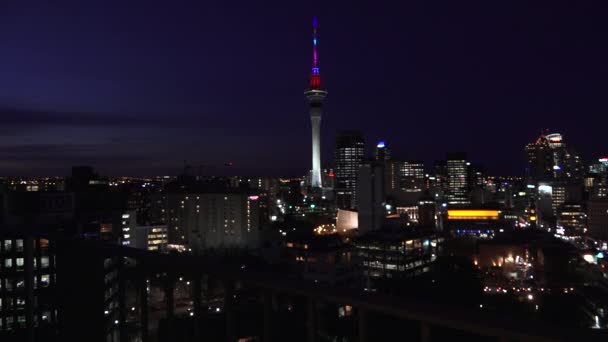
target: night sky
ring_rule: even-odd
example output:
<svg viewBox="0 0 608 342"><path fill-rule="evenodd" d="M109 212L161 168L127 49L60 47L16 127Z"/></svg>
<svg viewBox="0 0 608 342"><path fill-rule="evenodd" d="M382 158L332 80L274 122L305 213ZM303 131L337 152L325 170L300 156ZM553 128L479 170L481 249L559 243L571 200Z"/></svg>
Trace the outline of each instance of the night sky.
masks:
<svg viewBox="0 0 608 342"><path fill-rule="evenodd" d="M318 15L320 30L319 54L322 79L328 93L322 125L323 159L328 167L332 160L335 132L339 129L362 129L369 146L383 138L399 159L424 159L429 165L450 151L467 151L471 160L485 165L491 174L523 174L523 147L546 128L561 132L567 144L580 150L588 160L608 153L606 134L608 118L608 11L601 1L547 2L547 7L533 1L231 1L39 1L5 0L0 2L0 175L66 175L73 164L88 164L108 175L150 175L179 173L185 159L192 164L209 164L208 174L304 175L310 167L310 121L304 93L312 60L311 16Z"/></svg>

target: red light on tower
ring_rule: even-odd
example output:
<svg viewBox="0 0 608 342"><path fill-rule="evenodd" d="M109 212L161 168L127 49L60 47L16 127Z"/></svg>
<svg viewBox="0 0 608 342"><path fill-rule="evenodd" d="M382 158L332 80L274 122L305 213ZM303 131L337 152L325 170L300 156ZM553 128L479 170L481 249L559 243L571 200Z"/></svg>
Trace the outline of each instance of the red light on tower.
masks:
<svg viewBox="0 0 608 342"><path fill-rule="evenodd" d="M315 16L313 19L313 64L312 71L310 79L310 89L315 90L320 90L321 88L320 69L319 71L318 58L317 45L318 41L317 34L317 21Z"/></svg>
<svg viewBox="0 0 608 342"><path fill-rule="evenodd" d="M310 89L320 89L321 87L321 82L320 75L316 75L312 74L310 80Z"/></svg>

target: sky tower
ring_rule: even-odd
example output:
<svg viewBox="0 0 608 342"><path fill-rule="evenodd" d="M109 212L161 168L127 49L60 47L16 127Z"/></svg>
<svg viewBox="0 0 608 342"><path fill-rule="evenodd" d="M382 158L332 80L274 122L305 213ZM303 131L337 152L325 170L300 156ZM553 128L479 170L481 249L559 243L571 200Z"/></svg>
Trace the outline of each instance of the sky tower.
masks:
<svg viewBox="0 0 608 342"><path fill-rule="evenodd" d="M321 88L321 81L318 62L317 43L318 45L317 28L318 27L316 17L313 17L313 66L308 89L304 92L308 100L311 118L312 134L312 168L310 174L310 185L314 188L322 188L321 173L321 152L320 129L323 101L327 95L327 92Z"/></svg>

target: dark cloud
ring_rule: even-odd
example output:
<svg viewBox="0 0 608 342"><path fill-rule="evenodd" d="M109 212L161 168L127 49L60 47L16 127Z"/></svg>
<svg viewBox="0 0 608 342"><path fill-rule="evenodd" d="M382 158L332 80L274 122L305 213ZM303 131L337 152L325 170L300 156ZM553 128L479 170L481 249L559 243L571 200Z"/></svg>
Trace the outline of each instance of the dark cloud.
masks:
<svg viewBox="0 0 608 342"><path fill-rule="evenodd" d="M0 125L13 125L18 126L22 125L45 126L121 126L152 126L157 125L176 126L185 125L185 121L193 118L183 115L176 115L158 116L106 113L68 112L16 109L0 108Z"/></svg>

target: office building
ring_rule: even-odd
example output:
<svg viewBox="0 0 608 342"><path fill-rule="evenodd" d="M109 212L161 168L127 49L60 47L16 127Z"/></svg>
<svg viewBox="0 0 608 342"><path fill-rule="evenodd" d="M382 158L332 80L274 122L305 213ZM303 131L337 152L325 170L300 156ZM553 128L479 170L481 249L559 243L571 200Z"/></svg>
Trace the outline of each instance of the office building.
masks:
<svg viewBox="0 0 608 342"><path fill-rule="evenodd" d="M365 234L366 232L376 230L380 228L385 216L385 187L384 170L383 165L377 162L367 162L360 167L358 173L356 190L358 195L358 226L360 234Z"/></svg>
<svg viewBox="0 0 608 342"><path fill-rule="evenodd" d="M605 241L608 240L608 198L606 197L597 198L591 199L588 203L587 213L588 217L588 235L596 239L603 240Z"/></svg>
<svg viewBox="0 0 608 342"><path fill-rule="evenodd" d="M421 192L425 187L425 180L424 161L403 161L399 163L399 187L401 192Z"/></svg>
<svg viewBox="0 0 608 342"><path fill-rule="evenodd" d="M448 159L446 164L447 172L447 202L451 205L461 205L469 203L468 194L468 168L470 164L466 159L466 155L463 153L453 153L448 155Z"/></svg>
<svg viewBox="0 0 608 342"><path fill-rule="evenodd" d="M587 230L587 215L582 205L575 203L565 203L560 207L557 223L557 233L561 235L572 236L584 236Z"/></svg>
<svg viewBox="0 0 608 342"><path fill-rule="evenodd" d="M468 166L467 170L468 174L467 175L468 191L470 192L477 189L483 189L485 184L485 175L486 173L484 168L480 165L476 164L473 164Z"/></svg>
<svg viewBox="0 0 608 342"><path fill-rule="evenodd" d="M151 251L159 251L165 249L168 242L167 229L167 225L149 225L145 226L137 226L134 231L134 243L132 247L143 249Z"/></svg>
<svg viewBox="0 0 608 342"><path fill-rule="evenodd" d="M344 243L338 234L315 234L313 235L292 233L287 236L285 246L285 252L288 263L305 279L314 282L334 285L341 284L345 285L352 281L356 275L355 268L352 262L352 249L349 245Z"/></svg>
<svg viewBox="0 0 608 342"><path fill-rule="evenodd" d="M25 234L20 229L14 231L0 230L0 340L3 340L3 336L22 336L22 340L26 341L26 329L30 329L30 334L36 332L36 336L43 338L52 333L52 328L58 321L57 309L54 296L56 270L52 244L47 238L35 237Z"/></svg>
<svg viewBox="0 0 608 342"><path fill-rule="evenodd" d="M160 200L165 200L166 210L165 208L168 242L169 246L188 249L196 253L212 248L236 247L241 248L251 248L256 247L260 223L259 216L259 195L245 186L238 188L232 188L223 180L198 181L191 177L186 176L179 178L165 187L165 192Z"/></svg>
<svg viewBox="0 0 608 342"><path fill-rule="evenodd" d="M194 251L201 251L212 248L236 247L253 248L257 242L259 225L258 212L258 196L236 190L232 191L201 192L178 194L167 194L168 234L168 243L174 245L181 245Z"/></svg>
<svg viewBox="0 0 608 342"><path fill-rule="evenodd" d="M122 225L121 229L122 233L121 241L121 245L125 246L153 251L161 250L165 248L168 242L167 229L167 224L145 225L138 225L137 220L138 215L136 211L128 211L122 215Z"/></svg>
<svg viewBox="0 0 608 342"><path fill-rule="evenodd" d="M375 160L384 162L392 159L391 149L388 147L384 141L379 141L376 146L375 153Z"/></svg>
<svg viewBox="0 0 608 342"><path fill-rule="evenodd" d="M552 149L546 136L541 134L534 143L526 145L525 149L527 160L527 174L530 180L530 184L534 184L540 181L547 181L553 179L553 166L555 165L553 156Z"/></svg>
<svg viewBox="0 0 608 342"><path fill-rule="evenodd" d="M546 134L542 133L534 142L526 145L525 150L527 158L527 174L530 184L555 180L562 181L577 181L581 180L585 173L583 162L581 156L575 151L566 147L561 134L557 133Z"/></svg>
<svg viewBox="0 0 608 342"><path fill-rule="evenodd" d="M343 131L338 133L336 138L335 163L335 178L336 182L335 186L337 207L343 209L357 209L356 197L357 175L359 167L362 165L364 156L364 141L362 133L358 131Z"/></svg>
<svg viewBox="0 0 608 342"><path fill-rule="evenodd" d="M426 196L421 197L418 203L418 224L422 226L427 226L436 227L436 205L437 205L432 196L428 195L424 195Z"/></svg>
<svg viewBox="0 0 608 342"><path fill-rule="evenodd" d="M384 227L379 230L370 232L354 239L353 244L355 248L355 259L362 271L364 278L370 281L375 278L392 278L412 276L430 271L430 265L442 252L443 238L435 234L432 230L422 229L413 229L407 230Z"/></svg>

